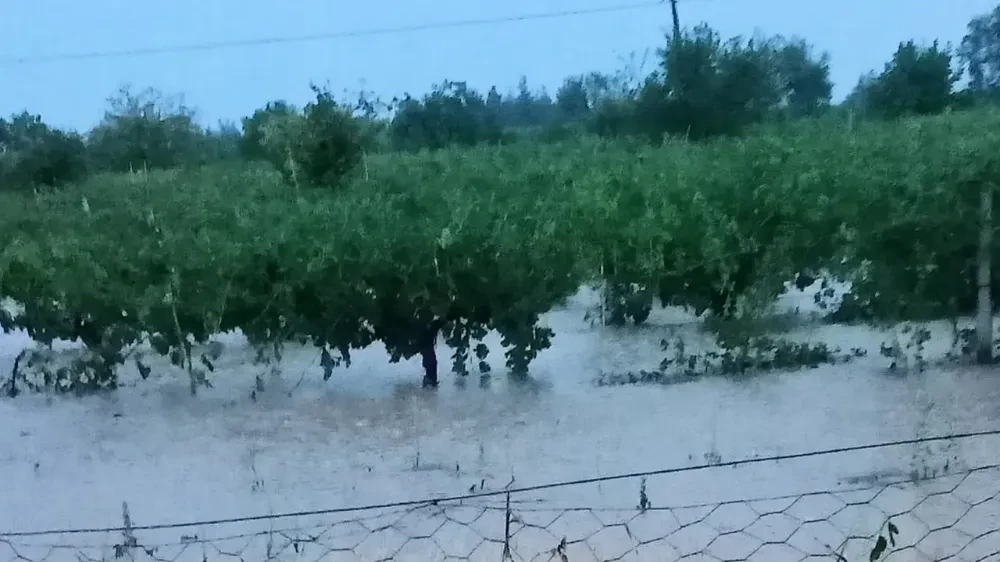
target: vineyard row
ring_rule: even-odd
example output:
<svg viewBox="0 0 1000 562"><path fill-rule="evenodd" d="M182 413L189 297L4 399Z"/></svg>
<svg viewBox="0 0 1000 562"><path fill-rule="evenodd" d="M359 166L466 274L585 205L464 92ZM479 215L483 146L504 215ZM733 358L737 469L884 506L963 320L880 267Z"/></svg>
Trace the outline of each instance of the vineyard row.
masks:
<svg viewBox="0 0 1000 562"><path fill-rule="evenodd" d="M442 335L453 350L455 369L462 375L473 356L488 370L482 338L492 329L502 336L508 370L521 375L554 335L538 319L588 281L603 278L623 299L622 313L640 321L652 299L730 315L737 297L752 289L777 295L789 279L807 278L822 270L854 283L848 302L856 316L879 319L944 317L974 310L981 194L1000 181L1000 114L972 112L891 123L849 124L830 119L764 128L747 137L700 144L672 142L658 148L626 141L583 139L552 145L532 143L369 157L364 172L343 189L291 188L273 170L252 166L208 167L200 171L98 176L55 193L0 193L0 233L7 242L0 256L0 294L24 305L24 314L0 317L5 330L24 328L37 342L80 339L93 353L88 384L115 385L114 371L133 344L144 339L194 373L190 343L239 328L259 350L277 349L283 341L304 341L322 348L326 372L356 350L380 340L395 360L421 355L427 386L438 384L435 343Z"/></svg>

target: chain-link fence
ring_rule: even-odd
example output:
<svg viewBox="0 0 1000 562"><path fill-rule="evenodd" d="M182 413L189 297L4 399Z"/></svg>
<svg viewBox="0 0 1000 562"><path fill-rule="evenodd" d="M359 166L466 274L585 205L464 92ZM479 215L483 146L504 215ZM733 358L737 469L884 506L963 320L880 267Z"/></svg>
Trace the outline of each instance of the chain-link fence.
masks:
<svg viewBox="0 0 1000 562"><path fill-rule="evenodd" d="M647 476L610 477L633 486L635 496L621 499L621 507L556 506L539 495L543 489L598 485L606 479L487 493L416 503L170 525L135 525L123 503L123 525L119 528L0 534L0 562L140 560L179 562L294 560L321 561L544 561L567 562L604 561L757 561L776 562L813 560L1000 561L1000 464L959 470L931 478L911 478L888 483L783 496L742 499L700 505L654 506L647 495Z"/></svg>

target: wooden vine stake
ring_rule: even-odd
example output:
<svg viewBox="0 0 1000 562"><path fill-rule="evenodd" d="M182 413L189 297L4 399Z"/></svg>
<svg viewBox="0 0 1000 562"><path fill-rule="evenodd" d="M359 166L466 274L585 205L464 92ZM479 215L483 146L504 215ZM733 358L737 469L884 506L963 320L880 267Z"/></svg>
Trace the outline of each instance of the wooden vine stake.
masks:
<svg viewBox="0 0 1000 562"><path fill-rule="evenodd" d="M993 320L991 296L992 274L992 265L991 261L993 226L993 183L987 182L981 187L980 212L980 235L977 264L977 287L978 291L977 306L976 343L976 362L980 364L989 364L993 362Z"/></svg>

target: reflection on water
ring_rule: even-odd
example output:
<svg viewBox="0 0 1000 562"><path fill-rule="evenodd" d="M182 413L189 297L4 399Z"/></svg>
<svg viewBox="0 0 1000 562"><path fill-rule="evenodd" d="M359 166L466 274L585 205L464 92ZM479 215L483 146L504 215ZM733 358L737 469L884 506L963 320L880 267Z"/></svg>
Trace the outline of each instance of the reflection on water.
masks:
<svg viewBox="0 0 1000 562"><path fill-rule="evenodd" d="M877 350L882 337L870 329L820 325L802 328L796 337L817 338L844 347L869 348L870 356L849 365L739 379L714 378L680 386L597 388L592 383L602 370L650 368L660 362L659 339L678 332L692 342L705 337L680 310L656 311L651 326L616 330L590 326L582 319L594 296L583 294L545 318L557 333L553 347L539 355L528 382L515 382L502 375L503 355L496 337L489 340L494 375L485 385L474 371L465 380L445 373L438 391L422 390L419 360L390 365L383 349L358 351L350 369L338 369L330 381L321 381L317 352L309 349L288 351L281 378L264 377L268 387L253 403L249 398L257 368L247 367L250 354L233 335L209 389L194 399L187 395L187 380L163 366L150 381L120 391L116 398L58 399L50 406L36 396L0 403L0 467L13 484L0 500L0 529L117 524L123 499L140 522L173 521L379 502L460 493L477 483L494 490L514 479L519 486L600 475L698 464L709 458L729 460L1000 426L1000 377L979 369L934 370L904 377L887 377ZM994 457L999 441L861 453L727 471L725 475L702 470L648 483L653 501L679 503L809 491L880 474L910 473L916 463L977 463ZM638 485L631 481L547 493L546 500L633 505ZM11 335L0 369L7 373L23 337ZM254 480L264 480L266 493L252 491Z"/></svg>

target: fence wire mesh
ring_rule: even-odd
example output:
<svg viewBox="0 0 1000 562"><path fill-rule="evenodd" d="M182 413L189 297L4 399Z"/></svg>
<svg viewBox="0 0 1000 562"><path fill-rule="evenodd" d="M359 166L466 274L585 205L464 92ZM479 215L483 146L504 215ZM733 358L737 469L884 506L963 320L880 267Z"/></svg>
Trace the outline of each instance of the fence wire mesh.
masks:
<svg viewBox="0 0 1000 562"><path fill-rule="evenodd" d="M571 562L606 561L758 561L776 562L813 560L880 561L1000 561L1000 465L990 465L931 478L900 481L866 487L672 507L651 505L646 492L646 478L636 479L634 505L617 507L554 507L547 501L514 491L500 492L498 496L450 501L435 501L404 507L363 508L341 513L201 524L136 526L123 503L123 527L113 529L44 533L0 534L0 560L12 562L141 560L162 562L257 561L540 561Z"/></svg>

